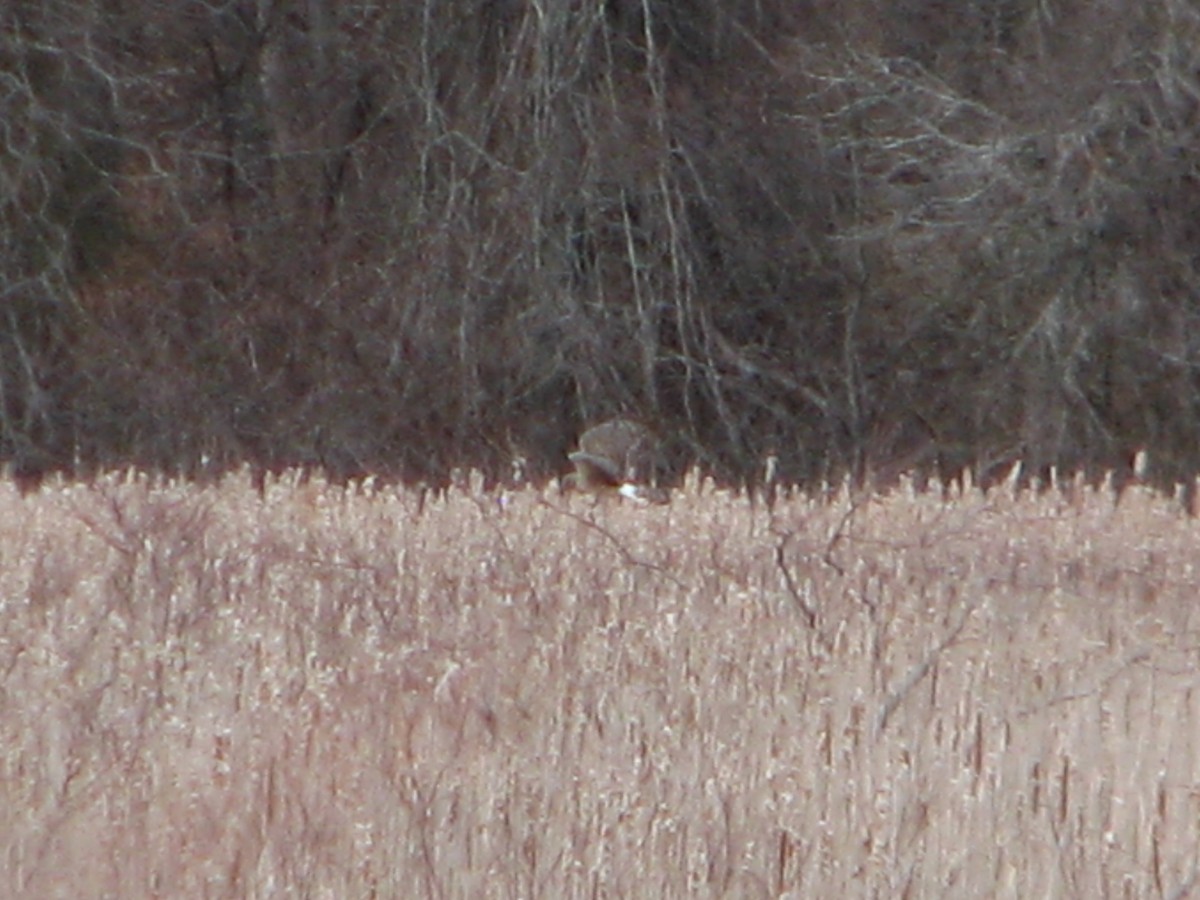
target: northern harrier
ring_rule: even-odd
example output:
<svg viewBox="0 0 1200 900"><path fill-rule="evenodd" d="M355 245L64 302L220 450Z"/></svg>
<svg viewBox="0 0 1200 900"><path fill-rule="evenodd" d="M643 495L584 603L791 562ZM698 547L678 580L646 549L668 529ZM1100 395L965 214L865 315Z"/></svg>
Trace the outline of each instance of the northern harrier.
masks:
<svg viewBox="0 0 1200 900"><path fill-rule="evenodd" d="M579 439L579 449L568 455L576 470L567 478L567 484L594 493L613 492L642 503L665 503L668 499L666 492L651 484L658 453L657 441L649 430L634 422L624 419L614 419L590 428Z"/></svg>

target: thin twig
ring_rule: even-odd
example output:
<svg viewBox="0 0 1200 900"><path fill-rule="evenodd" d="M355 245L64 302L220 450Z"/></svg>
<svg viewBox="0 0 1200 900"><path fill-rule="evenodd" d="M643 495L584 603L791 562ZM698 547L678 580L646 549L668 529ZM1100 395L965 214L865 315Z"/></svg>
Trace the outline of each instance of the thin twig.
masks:
<svg viewBox="0 0 1200 900"><path fill-rule="evenodd" d="M567 509L553 504L543 498L539 502L560 513L598 532L610 541L628 565L649 569L663 576L682 589L687 589L687 585L673 574L657 564L635 557L612 532L598 523L590 516L582 516Z"/></svg>

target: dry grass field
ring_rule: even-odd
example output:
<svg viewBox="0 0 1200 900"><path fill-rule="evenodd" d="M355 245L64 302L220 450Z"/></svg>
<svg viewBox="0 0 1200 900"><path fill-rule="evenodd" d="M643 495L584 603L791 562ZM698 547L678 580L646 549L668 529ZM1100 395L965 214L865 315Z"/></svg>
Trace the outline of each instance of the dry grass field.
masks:
<svg viewBox="0 0 1200 900"><path fill-rule="evenodd" d="M1121 495L1074 485L1040 494L1003 490L784 497L769 506L692 482L669 506L643 508L536 489L484 492L474 483L440 496L398 488L338 487L287 475L257 488L240 475L208 487L111 474L91 484L50 484L28 495L0 483L0 895L15 897L488 898L849 897L1178 898L1200 894L1200 526L1170 500L1135 487Z"/></svg>

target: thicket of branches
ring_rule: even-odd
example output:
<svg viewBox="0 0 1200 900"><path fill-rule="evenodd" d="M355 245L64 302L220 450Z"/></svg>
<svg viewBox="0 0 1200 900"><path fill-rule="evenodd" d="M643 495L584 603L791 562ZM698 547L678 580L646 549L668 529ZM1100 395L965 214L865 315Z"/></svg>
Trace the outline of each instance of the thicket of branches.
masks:
<svg viewBox="0 0 1200 900"><path fill-rule="evenodd" d="M321 464L341 475L375 470L436 481L457 466L479 465L499 476L521 455L533 474L553 472L580 425L617 412L659 422L677 465L694 459L727 479L752 479L769 452L790 480L970 466L984 474L1018 458L1038 467L1105 468L1148 445L1159 477L1169 480L1200 469L1200 11L1188 0L757 1L612 0L602 3L447 0L397 4L220 0L171 4L13 0L0 14L0 454L24 472L132 463L184 472L237 464Z"/></svg>

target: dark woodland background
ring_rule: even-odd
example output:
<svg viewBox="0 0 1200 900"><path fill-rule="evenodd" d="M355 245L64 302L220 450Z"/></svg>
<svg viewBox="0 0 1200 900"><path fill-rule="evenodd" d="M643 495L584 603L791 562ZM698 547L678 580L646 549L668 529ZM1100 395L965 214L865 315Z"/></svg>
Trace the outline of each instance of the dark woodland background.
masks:
<svg viewBox="0 0 1200 900"><path fill-rule="evenodd" d="M518 456L534 478L556 473L581 426L618 412L659 424L673 472L694 462L727 482L753 482L772 452L785 479L874 478L909 468L947 476L970 466L982 480L1022 458L1030 472L1110 469L1148 446L1155 478L1167 484L1200 471L1200 11L1192 0L595 0L445 0L441 2L6 0L0 15L0 455L19 476L130 465L195 476L237 467L323 466L339 478L370 472L438 484L461 466L508 478Z"/></svg>

